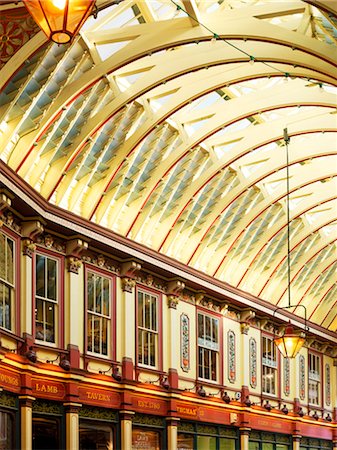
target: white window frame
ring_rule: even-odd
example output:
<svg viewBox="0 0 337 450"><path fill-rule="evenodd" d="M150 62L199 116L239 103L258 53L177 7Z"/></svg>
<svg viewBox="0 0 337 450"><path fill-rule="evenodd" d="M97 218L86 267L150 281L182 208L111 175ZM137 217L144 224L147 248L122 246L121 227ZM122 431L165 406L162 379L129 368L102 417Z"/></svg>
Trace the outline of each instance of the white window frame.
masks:
<svg viewBox="0 0 337 450"><path fill-rule="evenodd" d="M276 346L272 337L268 336L262 336L262 381L261 385L262 389L262 393L267 395L276 396L278 392L278 359L277 350ZM267 352L264 351L266 348Z"/></svg>
<svg viewBox="0 0 337 450"><path fill-rule="evenodd" d="M321 406L321 356L314 353L309 352L308 355L308 402L310 405Z"/></svg>
<svg viewBox="0 0 337 450"><path fill-rule="evenodd" d="M151 292L137 288L137 341L138 345L137 352L137 357L138 365L151 368L159 368L159 296ZM145 302L149 302L151 306L149 309L149 316L147 320L146 313ZM152 306L155 302L155 318L153 318L153 310ZM151 353L150 349L153 349L153 354ZM141 318L141 324L140 321L140 316Z"/></svg>
<svg viewBox="0 0 337 450"><path fill-rule="evenodd" d="M102 357L109 357L111 353L111 334L112 300L112 281L111 277L105 275L89 269L86 274L86 297L87 301L86 314L86 330L87 336L86 349L88 354L98 355ZM109 307L108 315L98 311L97 309L96 280L101 278L101 288L104 288L104 280L108 280L109 290L108 295L109 301L108 303ZM89 275L94 276L93 306L94 306L93 310L89 310L89 295L88 291L89 285ZM95 332L94 321L99 320L99 329L98 336L100 337L99 342L99 351L95 351ZM103 351L102 326L104 321L106 321L107 335L106 352ZM92 332L91 341L91 350L88 349L89 329L89 321L90 319L89 314L91 317L92 324L91 328ZM103 296L102 298L102 309L103 307Z"/></svg>
<svg viewBox="0 0 337 450"><path fill-rule="evenodd" d="M1 232L1 234L4 238L4 247L5 245L4 260L5 274L4 278L0 278L0 283L3 287L2 294L0 290L0 302L2 306L1 313L0 328L9 331L14 331L14 319L15 315L14 310L15 286L16 272L16 244L15 240L11 238L6 234ZM12 266L13 278L12 283L8 278L8 244L7 246L8 241L11 241L13 246L12 257ZM6 306L5 290L9 290L9 327L6 327L6 311L8 304ZM5 317L2 315L5 309Z"/></svg>
<svg viewBox="0 0 337 450"><path fill-rule="evenodd" d="M204 380L208 382L218 383L220 374L219 371L219 363L220 359L219 355L220 347L220 323L219 318L205 313L201 311L197 311L197 334L198 356L197 358L198 362L198 379ZM204 332L203 337L199 336L199 316L203 318L203 328ZM206 320L210 319L210 336L206 336ZM216 322L217 332L216 331L217 341L213 341L213 330L214 322ZM209 367L207 370L205 363L205 359L208 359L209 363ZM213 354L215 357L215 370L212 361ZM209 371L209 375L207 378L206 372ZM212 375L213 372L215 375L215 379Z"/></svg>
<svg viewBox="0 0 337 450"><path fill-rule="evenodd" d="M55 346L58 342L59 322L59 299L60 291L59 287L60 275L60 263L59 259L48 254L37 252L35 256L35 340L42 342L45 345ZM43 296L37 294L37 271L38 257L45 258L46 262L49 260L54 261L56 266L55 291L55 299L50 298L46 295L48 288L48 273L47 264L45 264L44 285L45 295ZM53 304L54 312L54 321L53 325L54 329L54 336L53 341L47 340L47 330L46 325L47 321L46 316L46 307L50 308ZM43 320L38 322L42 323L43 330L41 331L41 335L42 336L38 335L37 326L37 316L38 310L37 305L37 301L41 301L43 306Z"/></svg>

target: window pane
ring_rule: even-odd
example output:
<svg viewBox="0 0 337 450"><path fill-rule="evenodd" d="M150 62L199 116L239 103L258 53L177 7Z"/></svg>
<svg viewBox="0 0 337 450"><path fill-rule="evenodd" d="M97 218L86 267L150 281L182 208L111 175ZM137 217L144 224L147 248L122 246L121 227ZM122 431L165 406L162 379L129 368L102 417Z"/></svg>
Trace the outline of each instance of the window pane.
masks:
<svg viewBox="0 0 337 450"><path fill-rule="evenodd" d="M152 319L151 328L153 331L157 331L157 299L154 297L152 297L152 313L151 311Z"/></svg>
<svg viewBox="0 0 337 450"><path fill-rule="evenodd" d="M219 450L235 450L235 440L226 438L220 438L219 446Z"/></svg>
<svg viewBox="0 0 337 450"><path fill-rule="evenodd" d="M257 442L249 442L249 450L259 450L259 443Z"/></svg>
<svg viewBox="0 0 337 450"><path fill-rule="evenodd" d="M102 281L101 277L100 277L96 275L95 277L96 295L96 305L95 312L97 313L101 313L102 311L102 285L101 281Z"/></svg>
<svg viewBox="0 0 337 450"><path fill-rule="evenodd" d="M55 322L55 304L50 302L46 302L46 317L45 336L45 340L48 342L55 342L55 328L54 330Z"/></svg>
<svg viewBox="0 0 337 450"><path fill-rule="evenodd" d="M156 364L155 358L156 352L156 347L155 336L152 332L150 335L149 333L149 341L150 345L149 350L149 355L150 359L149 363L151 366L155 366Z"/></svg>
<svg viewBox="0 0 337 450"><path fill-rule="evenodd" d="M88 320L87 337L87 347L88 351L93 351L92 345L93 331L92 322L93 316L90 314L88 314Z"/></svg>
<svg viewBox="0 0 337 450"><path fill-rule="evenodd" d="M48 258L47 261L47 281L48 285L47 294L47 298L52 300L56 300L56 261Z"/></svg>
<svg viewBox="0 0 337 450"><path fill-rule="evenodd" d="M3 450L10 449L14 448L13 435L14 437L13 417L11 414L4 412L0 411L0 450Z"/></svg>
<svg viewBox="0 0 337 450"><path fill-rule="evenodd" d="M204 320L203 322L204 316L200 314L198 316L198 336L199 338L203 338L204 336Z"/></svg>
<svg viewBox="0 0 337 450"><path fill-rule="evenodd" d="M108 341L108 320L103 318L102 321L102 354L107 355Z"/></svg>
<svg viewBox="0 0 337 450"><path fill-rule="evenodd" d="M193 436L187 434L179 433L178 432L177 449L178 450L194 450L194 441Z"/></svg>
<svg viewBox="0 0 337 450"><path fill-rule="evenodd" d="M110 302L110 284L109 279L105 278L103 280L103 314L107 316L109 316L110 312L109 304Z"/></svg>
<svg viewBox="0 0 337 450"><path fill-rule="evenodd" d="M35 338L40 340L44 340L44 307L43 309L44 302L40 299L36 299L35 312Z"/></svg>
<svg viewBox="0 0 337 450"><path fill-rule="evenodd" d="M36 257L36 295L40 297L45 297L45 257L42 256L37 254Z"/></svg>
<svg viewBox="0 0 337 450"><path fill-rule="evenodd" d="M138 324L141 328L142 327L144 326L143 317L143 295L140 291L138 294Z"/></svg>
<svg viewBox="0 0 337 450"><path fill-rule="evenodd" d="M216 352L212 351L211 354L211 375L212 375L211 379L214 381L216 381L217 377L217 369L216 356L217 358Z"/></svg>
<svg viewBox="0 0 337 450"><path fill-rule="evenodd" d="M15 283L14 282L14 242L10 239L7 238L7 263L6 261L7 267L7 281L11 284Z"/></svg>
<svg viewBox="0 0 337 450"><path fill-rule="evenodd" d="M218 320L213 318L212 321L212 341L217 344L218 342Z"/></svg>
<svg viewBox="0 0 337 450"><path fill-rule="evenodd" d="M271 443L262 443L262 450L274 450L273 448L273 444Z"/></svg>
<svg viewBox="0 0 337 450"><path fill-rule="evenodd" d="M112 430L109 426L105 426L90 424L85 424L81 423L79 433L79 450L98 449L106 449L113 450L113 445Z"/></svg>
<svg viewBox="0 0 337 450"><path fill-rule="evenodd" d="M100 322L100 318L94 316L93 318L94 336L94 352L99 353L100 353L100 341L101 331L100 327L101 323Z"/></svg>
<svg viewBox="0 0 337 450"><path fill-rule="evenodd" d="M6 280L6 238L1 232L0 234L0 278L4 280Z"/></svg>
<svg viewBox="0 0 337 450"><path fill-rule="evenodd" d="M144 307L144 312L145 312L144 316L145 318L144 327L148 329L151 329L150 312L150 299L149 295L146 294L145 296Z"/></svg>
<svg viewBox="0 0 337 450"><path fill-rule="evenodd" d="M152 450L160 450L160 436L159 432L153 431L143 430L139 428L133 428L132 433L132 449L129 450L145 450L143 449Z"/></svg>
<svg viewBox="0 0 337 450"><path fill-rule="evenodd" d="M89 311L93 311L94 309L94 276L92 273L88 273L87 288L87 294L88 298L87 299L88 305L88 309Z"/></svg>
<svg viewBox="0 0 337 450"><path fill-rule="evenodd" d="M140 330L138 330L138 362L141 364L145 363L144 362L144 349L143 336L143 332Z"/></svg>
<svg viewBox="0 0 337 450"><path fill-rule="evenodd" d="M206 436L197 436L197 449L200 450L217 450L216 447L216 437Z"/></svg>

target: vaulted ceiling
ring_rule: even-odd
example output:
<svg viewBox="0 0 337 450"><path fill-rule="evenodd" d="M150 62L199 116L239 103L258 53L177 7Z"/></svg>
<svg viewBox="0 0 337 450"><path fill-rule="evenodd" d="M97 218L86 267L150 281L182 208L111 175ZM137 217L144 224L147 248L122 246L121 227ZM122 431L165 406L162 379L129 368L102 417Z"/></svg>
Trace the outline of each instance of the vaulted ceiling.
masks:
<svg viewBox="0 0 337 450"><path fill-rule="evenodd" d="M287 306L287 207L286 149L282 131L287 127L289 138L291 304L306 306L309 320L333 331L337 331L337 116L336 112L337 12L330 1L210 0L126 0L99 11L97 20L91 16L73 45L60 46L46 42L20 3L4 2L0 8L2 36L0 58L0 158L50 202L279 306ZM97 6L105 6L108 2L98 1ZM294 313L302 314L302 308L297 308Z"/></svg>

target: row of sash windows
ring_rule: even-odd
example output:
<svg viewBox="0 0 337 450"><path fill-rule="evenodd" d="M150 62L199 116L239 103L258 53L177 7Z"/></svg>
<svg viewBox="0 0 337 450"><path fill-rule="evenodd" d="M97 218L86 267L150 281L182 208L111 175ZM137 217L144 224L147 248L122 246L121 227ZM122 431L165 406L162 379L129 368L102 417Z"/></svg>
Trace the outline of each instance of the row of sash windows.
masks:
<svg viewBox="0 0 337 450"><path fill-rule="evenodd" d="M60 339L58 326L60 290L60 261L57 257L37 252L35 256L35 281L34 285L35 301L35 340L48 345L57 345ZM86 350L88 354L100 355L106 357L110 356L110 351L112 320L113 277L87 269L86 274ZM155 368L159 368L159 352L160 348L159 333L160 329L159 324L161 300L160 296L145 290L137 289L137 303L136 307L137 327L137 361L139 365ZM199 311L197 317L198 375L199 379L211 382L220 382L220 322L218 317ZM15 241L6 235L0 232L0 327L9 331L14 331L15 263ZM262 336L262 392L272 396L277 396L278 376L278 355L272 337ZM309 404L320 405L321 373L321 356L309 352Z"/></svg>

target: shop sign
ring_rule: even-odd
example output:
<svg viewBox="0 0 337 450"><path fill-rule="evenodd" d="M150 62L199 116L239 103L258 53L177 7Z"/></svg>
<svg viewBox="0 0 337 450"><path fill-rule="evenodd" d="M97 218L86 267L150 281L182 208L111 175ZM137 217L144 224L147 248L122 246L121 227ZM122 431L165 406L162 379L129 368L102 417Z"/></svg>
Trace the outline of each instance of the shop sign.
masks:
<svg viewBox="0 0 337 450"><path fill-rule="evenodd" d="M165 415L167 412L167 405L165 401L155 399L151 399L147 397L132 396L132 405L135 410L139 412L144 412L151 414L158 414Z"/></svg>
<svg viewBox="0 0 337 450"><path fill-rule="evenodd" d="M272 431L282 433L289 433L289 435L292 431L292 427L291 423L283 420L275 420L271 418L266 418L254 417L251 421L251 427L253 427L260 430L268 431Z"/></svg>
<svg viewBox="0 0 337 450"><path fill-rule="evenodd" d="M20 375L12 372L5 369L0 369L0 386L7 390L14 392L19 392L20 390Z"/></svg>
<svg viewBox="0 0 337 450"><path fill-rule="evenodd" d="M98 389L93 388L89 387L85 387L81 386L79 389L79 399L82 403L100 406L105 407L120 407L120 397L118 393L112 392L108 390Z"/></svg>
<svg viewBox="0 0 337 450"><path fill-rule="evenodd" d="M185 419L205 421L205 420L210 421L214 423L229 424L230 422L230 414L221 410L218 408L214 407L196 406L190 403L185 403L177 402L176 406L177 416Z"/></svg>
<svg viewBox="0 0 337 450"><path fill-rule="evenodd" d="M32 392L34 396L45 398L56 400L63 400L65 397L65 388L63 384L58 382L48 381L41 379L36 379L32 378Z"/></svg>

